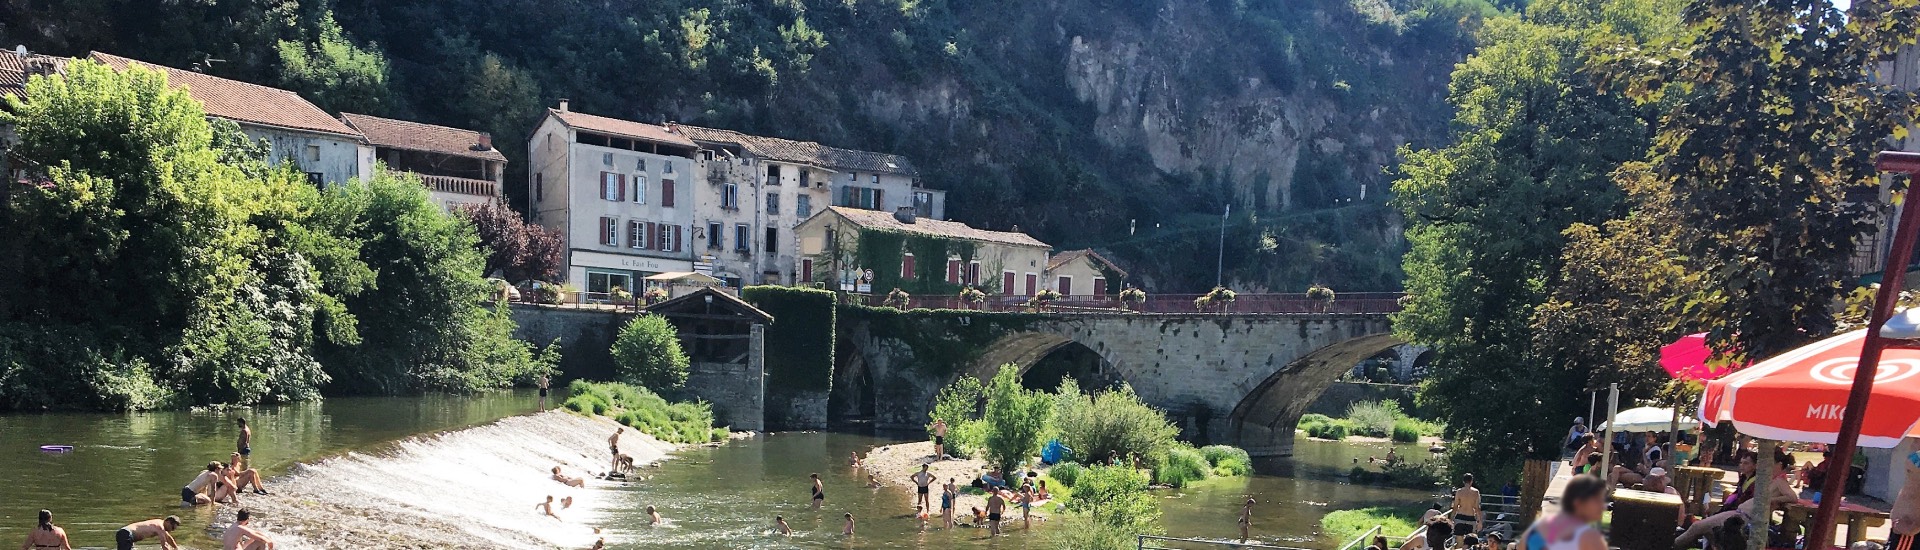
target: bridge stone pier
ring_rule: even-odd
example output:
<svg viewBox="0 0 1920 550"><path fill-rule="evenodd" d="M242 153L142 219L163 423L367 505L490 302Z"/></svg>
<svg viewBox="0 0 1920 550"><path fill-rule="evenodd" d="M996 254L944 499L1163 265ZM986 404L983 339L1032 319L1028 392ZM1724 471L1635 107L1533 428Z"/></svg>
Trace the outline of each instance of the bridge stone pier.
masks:
<svg viewBox="0 0 1920 550"><path fill-rule="evenodd" d="M1295 425L1308 406L1335 380L1365 358L1404 343L1391 336L1387 313L1181 314L1078 313L1053 315L982 338L992 343L974 352L959 371L941 375L918 367L913 346L894 338L876 337L863 322L843 320L840 358L835 377L836 393L856 393L844 387L852 384L871 394L875 425L882 428L917 429L923 425L939 388L961 375L989 379L1001 364L1015 364L1024 371L1047 356L1070 346L1083 346L1100 356L1097 379L1127 381L1147 403L1165 410L1178 421L1187 437L1202 443L1238 444L1257 457L1290 456ZM966 324L964 317L940 322ZM925 332L943 330L931 322Z"/></svg>

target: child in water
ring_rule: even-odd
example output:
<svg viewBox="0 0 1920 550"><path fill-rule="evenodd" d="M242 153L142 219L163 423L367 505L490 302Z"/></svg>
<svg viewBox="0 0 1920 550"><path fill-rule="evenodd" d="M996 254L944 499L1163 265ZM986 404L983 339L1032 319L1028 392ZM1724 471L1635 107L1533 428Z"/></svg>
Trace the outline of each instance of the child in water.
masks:
<svg viewBox="0 0 1920 550"><path fill-rule="evenodd" d="M855 523L854 516L850 513L844 513L845 525L843 531L843 536L853 536L855 532Z"/></svg>
<svg viewBox="0 0 1920 550"><path fill-rule="evenodd" d="M664 521L653 505L646 506L646 511L650 519L650 524L655 525L662 524Z"/></svg>
<svg viewBox="0 0 1920 550"><path fill-rule="evenodd" d="M776 533L785 536L791 536L792 532L791 528L785 520L783 516L776 516Z"/></svg>

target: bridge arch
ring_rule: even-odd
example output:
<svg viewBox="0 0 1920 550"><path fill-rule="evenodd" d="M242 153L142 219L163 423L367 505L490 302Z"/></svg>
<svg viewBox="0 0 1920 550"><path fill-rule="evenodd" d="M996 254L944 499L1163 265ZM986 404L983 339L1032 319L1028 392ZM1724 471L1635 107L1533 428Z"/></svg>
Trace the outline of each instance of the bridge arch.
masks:
<svg viewBox="0 0 1920 550"><path fill-rule="evenodd" d="M1406 342L1390 334L1370 334L1324 346L1292 361L1265 378L1242 398L1228 417L1227 438L1256 457L1290 456L1297 422L1308 406L1344 373L1352 369L1356 363Z"/></svg>

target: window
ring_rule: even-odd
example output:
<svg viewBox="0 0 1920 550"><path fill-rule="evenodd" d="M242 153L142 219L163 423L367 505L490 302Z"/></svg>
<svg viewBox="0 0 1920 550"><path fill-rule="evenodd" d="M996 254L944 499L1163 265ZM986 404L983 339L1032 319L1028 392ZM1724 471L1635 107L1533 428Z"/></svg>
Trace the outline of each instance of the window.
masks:
<svg viewBox="0 0 1920 550"><path fill-rule="evenodd" d="M961 282L961 261L957 259L949 259L946 268L946 282L951 283L957 283Z"/></svg>
<svg viewBox="0 0 1920 550"><path fill-rule="evenodd" d="M1107 294L1106 279L1099 277L1092 278L1092 295L1098 298L1104 298Z"/></svg>
<svg viewBox="0 0 1920 550"><path fill-rule="evenodd" d="M871 183L877 186L880 182L880 178L877 174L871 175Z"/></svg>
<svg viewBox="0 0 1920 550"><path fill-rule="evenodd" d="M654 224L656 247L660 252L682 252L682 234L683 228L679 226L663 224Z"/></svg>
<svg viewBox="0 0 1920 550"><path fill-rule="evenodd" d="M1071 276L1060 276L1057 281L1057 291L1063 296L1073 296L1072 280Z"/></svg>
<svg viewBox="0 0 1920 550"><path fill-rule="evenodd" d="M669 160L663 163L664 167L663 169L664 173L671 174L675 172L674 167L673 161Z"/></svg>
<svg viewBox="0 0 1920 550"><path fill-rule="evenodd" d="M798 171L800 187L804 188L810 185L810 172L803 169Z"/></svg>
<svg viewBox="0 0 1920 550"><path fill-rule="evenodd" d="M639 220L630 220L628 223L628 233L627 244L629 248L638 249L646 249L648 244L646 227L647 223Z"/></svg>
<svg viewBox="0 0 1920 550"><path fill-rule="evenodd" d="M718 222L709 222L707 225L708 248L714 250L722 250L724 241L722 224Z"/></svg>
<svg viewBox="0 0 1920 550"><path fill-rule="evenodd" d="M796 196L796 205L795 209L796 217L803 219L811 216L811 196L804 194Z"/></svg>
<svg viewBox="0 0 1920 550"><path fill-rule="evenodd" d="M636 164L636 170L641 172L645 172L647 170L646 165L646 158L638 158Z"/></svg>
<svg viewBox="0 0 1920 550"><path fill-rule="evenodd" d="M868 187L858 187L848 186L841 189L838 205L842 206L872 210L880 210L882 203L882 190Z"/></svg>
<svg viewBox="0 0 1920 550"><path fill-rule="evenodd" d="M738 252L746 252L750 251L750 240L749 226L746 224L736 224L734 234L734 250Z"/></svg>
<svg viewBox="0 0 1920 550"><path fill-rule="evenodd" d="M721 208L727 210L736 210L739 208L738 201L738 188L737 184L731 183L726 183L723 187L721 198Z"/></svg>
<svg viewBox="0 0 1920 550"><path fill-rule="evenodd" d="M767 185L778 186L781 182L781 171L779 166L775 165L771 165L767 167L766 178Z"/></svg>
<svg viewBox="0 0 1920 550"><path fill-rule="evenodd" d="M611 153L603 153L603 165L611 167L614 163L613 154Z"/></svg>
<svg viewBox="0 0 1920 550"><path fill-rule="evenodd" d="M535 190L533 199L535 203L541 201L544 195L544 190L543 173L536 173Z"/></svg>
<svg viewBox="0 0 1920 550"><path fill-rule="evenodd" d="M622 201L624 198L624 187L625 183L624 176L620 174L609 172L601 172L601 195L604 200L613 201Z"/></svg>
<svg viewBox="0 0 1920 550"><path fill-rule="evenodd" d="M306 151L306 160L312 162L319 162L321 149L318 145L307 145L305 149Z"/></svg>
<svg viewBox="0 0 1920 550"><path fill-rule="evenodd" d="M618 219L610 217L600 217L601 225L600 244L608 246L618 246Z"/></svg>
<svg viewBox="0 0 1920 550"><path fill-rule="evenodd" d="M307 182L317 188L324 189L325 187L325 177L323 173L319 172L306 172L305 174Z"/></svg>
<svg viewBox="0 0 1920 550"><path fill-rule="evenodd" d="M780 212L780 202L778 194L769 192L766 196L766 210L769 215L778 215Z"/></svg>
<svg viewBox="0 0 1920 550"><path fill-rule="evenodd" d="M901 265L900 277L905 280L911 280L915 278L915 255L911 253L907 253L902 256Z"/></svg>
<svg viewBox="0 0 1920 550"><path fill-rule="evenodd" d="M628 273L597 271L589 270L587 274L587 287L586 292L589 299L599 301L607 300L614 287L632 291L632 275Z"/></svg>
<svg viewBox="0 0 1920 550"><path fill-rule="evenodd" d="M801 282L806 283L813 282L814 278L813 271L813 261L810 257L801 259L800 278Z"/></svg>
<svg viewBox="0 0 1920 550"><path fill-rule="evenodd" d="M714 155L712 150L704 149L700 151L701 160L710 162L714 159Z"/></svg>
<svg viewBox="0 0 1920 550"><path fill-rule="evenodd" d="M968 264L966 279L966 284L973 285L980 285L980 276L981 264L977 261L973 261Z"/></svg>
<svg viewBox="0 0 1920 550"><path fill-rule="evenodd" d="M632 199L635 204L645 204L645 200L647 184L647 179L645 175L636 174L633 178L633 186Z"/></svg>
<svg viewBox="0 0 1920 550"><path fill-rule="evenodd" d="M1003 272L1001 291L1003 295L1013 295L1015 292L1015 280L1016 274L1012 270Z"/></svg>
<svg viewBox="0 0 1920 550"><path fill-rule="evenodd" d="M918 217L929 218L933 218L933 208L932 193L923 191L913 192L913 202L912 206L915 212Z"/></svg>
<svg viewBox="0 0 1920 550"><path fill-rule="evenodd" d="M1025 276L1025 296L1032 296L1037 294L1037 274L1033 273L1027 273Z"/></svg>
<svg viewBox="0 0 1920 550"><path fill-rule="evenodd" d="M764 251L768 253L777 253L778 249L778 229L774 227L765 228Z"/></svg>
<svg viewBox="0 0 1920 550"><path fill-rule="evenodd" d="M676 184L675 180L669 179L663 179L661 187L661 206L670 208L675 206L675 194Z"/></svg>

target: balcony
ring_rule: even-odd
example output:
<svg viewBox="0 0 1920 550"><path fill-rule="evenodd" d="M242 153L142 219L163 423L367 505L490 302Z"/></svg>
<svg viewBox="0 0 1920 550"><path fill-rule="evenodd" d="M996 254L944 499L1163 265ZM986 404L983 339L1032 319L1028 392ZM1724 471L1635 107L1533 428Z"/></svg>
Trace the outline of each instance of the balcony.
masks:
<svg viewBox="0 0 1920 550"><path fill-rule="evenodd" d="M489 197L499 197L499 185L494 181L447 176L417 174L423 185L431 191L455 194Z"/></svg>

